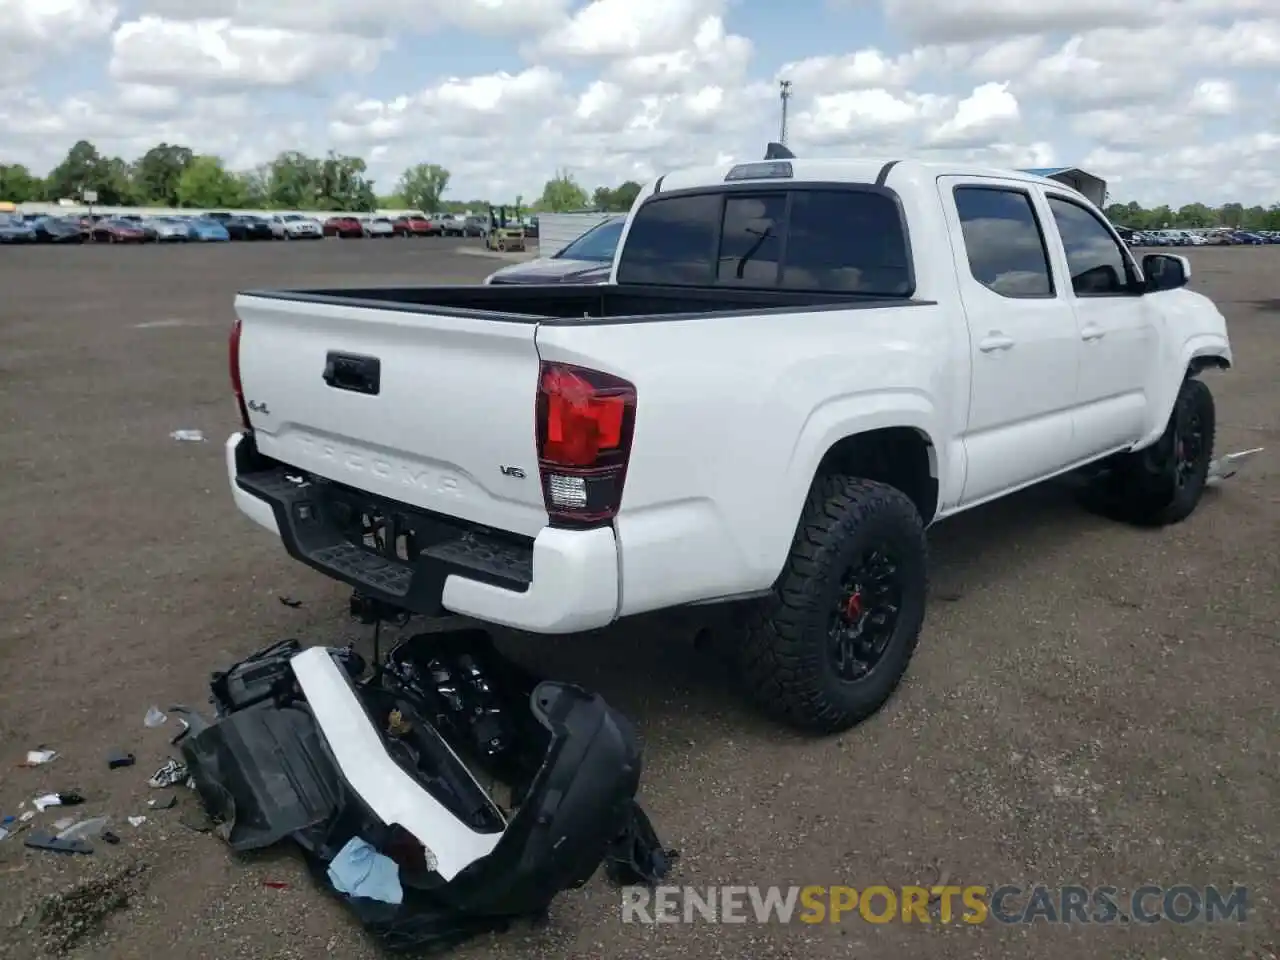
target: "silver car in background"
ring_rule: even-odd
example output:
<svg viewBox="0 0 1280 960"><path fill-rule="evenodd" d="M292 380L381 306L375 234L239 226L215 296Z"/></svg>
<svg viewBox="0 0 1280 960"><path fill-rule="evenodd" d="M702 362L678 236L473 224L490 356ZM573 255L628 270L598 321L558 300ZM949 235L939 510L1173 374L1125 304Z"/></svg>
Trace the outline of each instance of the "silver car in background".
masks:
<svg viewBox="0 0 1280 960"><path fill-rule="evenodd" d="M272 216L268 218L274 238L287 240L302 239L323 239L323 229L321 223L316 219L299 214L284 214Z"/></svg>
<svg viewBox="0 0 1280 960"><path fill-rule="evenodd" d="M361 219L362 226L366 237L373 238L389 238L394 236L394 226L392 220L386 217L370 217Z"/></svg>
<svg viewBox="0 0 1280 960"><path fill-rule="evenodd" d="M154 232L154 241L159 242L186 242L195 238L189 221L174 217L153 217L146 221L144 225Z"/></svg>

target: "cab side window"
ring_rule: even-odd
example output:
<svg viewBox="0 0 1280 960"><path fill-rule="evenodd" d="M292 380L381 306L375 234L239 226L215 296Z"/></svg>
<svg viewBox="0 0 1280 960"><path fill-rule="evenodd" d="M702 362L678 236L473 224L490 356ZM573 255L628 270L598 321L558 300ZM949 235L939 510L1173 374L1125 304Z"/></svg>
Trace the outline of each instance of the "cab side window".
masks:
<svg viewBox="0 0 1280 960"><path fill-rule="evenodd" d="M1130 295L1134 290L1134 276L1128 258L1111 233L1095 214L1078 204L1051 194L1047 199L1064 247L1074 293L1081 297Z"/></svg>
<svg viewBox="0 0 1280 960"><path fill-rule="evenodd" d="M960 214L960 228L964 235L964 246L973 278L993 293L1013 299L1054 296L1053 274L1049 267L1049 255L1030 194L1000 187L955 187L956 212Z"/></svg>

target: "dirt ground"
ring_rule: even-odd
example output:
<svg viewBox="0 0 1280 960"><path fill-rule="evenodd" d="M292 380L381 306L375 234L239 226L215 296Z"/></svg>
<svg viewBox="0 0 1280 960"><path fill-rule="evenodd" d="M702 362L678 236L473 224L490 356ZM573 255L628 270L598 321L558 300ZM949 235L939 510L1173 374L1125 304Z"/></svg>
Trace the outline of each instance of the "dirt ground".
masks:
<svg viewBox="0 0 1280 960"><path fill-rule="evenodd" d="M921 646L906 683L884 713L833 740L801 740L759 719L737 700L712 656L694 651L683 633L648 621L575 638L509 638L506 646L550 675L585 682L639 722L647 755L642 797L665 842L683 852L673 882L692 884L995 884L1249 885L1248 923L1091 927L868 924L855 915L836 925L623 925L618 894L599 878L557 900L548 926L484 937L455 952L458 958L929 958L1263 958L1280 942L1277 901L1280 637L1280 248L1191 250L1196 288L1216 298L1230 319L1238 369L1208 376L1219 402L1219 451L1268 446L1251 470L1210 495L1188 523L1160 532L1135 531L1086 513L1059 489L1036 490L934 528L935 588ZM286 851L237 861L216 839L183 826L194 796L168 811L149 809L146 777L169 756L171 728L144 728L149 705L205 704L209 672L283 635L330 643L369 636L346 618L347 591L289 559L276 541L233 510L220 445L236 423L225 357L233 293L249 287L476 281L498 264L445 241L336 242L187 248L0 249L0 816L50 790L78 790L85 805L36 817L43 827L68 814L109 814L122 841L80 858L23 850L21 837L0 841L0 955L31 958L64 944L74 958L376 958L378 951ZM16 766L38 744L60 752L49 766ZM136 753L136 767L107 770L111 747ZM202 429L208 443L174 442L171 430Z"/></svg>

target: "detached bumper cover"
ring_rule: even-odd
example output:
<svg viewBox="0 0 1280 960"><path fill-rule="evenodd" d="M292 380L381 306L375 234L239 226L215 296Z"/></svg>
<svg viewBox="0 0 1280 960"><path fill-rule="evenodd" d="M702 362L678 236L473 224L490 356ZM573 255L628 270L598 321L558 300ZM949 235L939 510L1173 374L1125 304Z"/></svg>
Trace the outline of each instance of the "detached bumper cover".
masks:
<svg viewBox="0 0 1280 960"><path fill-rule="evenodd" d="M235 433L226 444L226 461L233 497L238 508L255 522L280 536L288 552L300 561L387 604L430 617L445 611L534 633L557 634L597 628L609 624L617 615L619 599L617 545L612 528L578 531L546 527L532 540L482 528L459 519L430 514L413 507L305 475L258 455L250 437ZM398 534L410 533L411 560L353 542L352 523L370 512L396 518Z"/></svg>
<svg viewBox="0 0 1280 960"><path fill-rule="evenodd" d="M318 880L352 909L363 926L393 951L445 946L516 919L542 917L559 892L583 885L603 862L617 883L657 883L671 862L634 798L642 766L633 726L598 697L570 684L533 681L512 685L513 673L492 660L493 649L481 640L447 663L456 675L482 679L487 716L501 716L510 735L500 757L491 756L485 773L506 778L514 800L506 813L485 793L443 733L425 718L455 716L459 728L474 711L449 701L457 687L425 688L411 678L440 675L440 634L406 640L377 682L356 683L340 652L317 647L302 651L295 640L276 645L216 675L212 684L219 717L211 724L195 716L181 747L195 786L220 835L236 850L260 849L287 837L299 846ZM339 893L327 869L353 839L392 860L402 895L394 902Z"/></svg>

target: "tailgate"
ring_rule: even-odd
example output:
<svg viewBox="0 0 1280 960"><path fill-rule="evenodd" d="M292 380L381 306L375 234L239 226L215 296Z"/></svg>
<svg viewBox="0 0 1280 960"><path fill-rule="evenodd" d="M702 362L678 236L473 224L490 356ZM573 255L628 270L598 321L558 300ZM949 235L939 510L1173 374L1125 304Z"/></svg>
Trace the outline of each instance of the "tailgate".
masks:
<svg viewBox="0 0 1280 960"><path fill-rule="evenodd" d="M535 341L537 322L495 320L241 295L234 306L241 321L240 373L259 452L284 463L352 487L426 510L533 537L548 523L536 463L535 406L539 361Z"/></svg>

